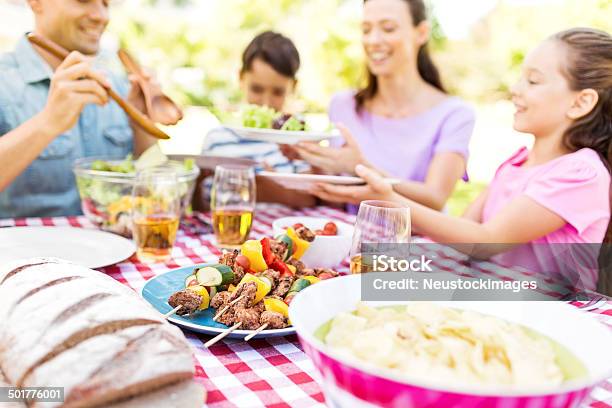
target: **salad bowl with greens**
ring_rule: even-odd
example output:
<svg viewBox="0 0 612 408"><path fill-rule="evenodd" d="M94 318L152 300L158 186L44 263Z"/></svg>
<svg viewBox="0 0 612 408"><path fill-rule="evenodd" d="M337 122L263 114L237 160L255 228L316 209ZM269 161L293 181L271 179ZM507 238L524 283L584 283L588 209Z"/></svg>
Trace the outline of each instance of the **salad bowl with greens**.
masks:
<svg viewBox="0 0 612 408"><path fill-rule="evenodd" d="M73 168L75 174L77 187L81 200L81 205L83 212L88 219L103 230L119 234L128 238L132 236L132 228L130 218L132 186L136 176L136 163L129 154L124 160L112 160L105 158L84 158L76 161ZM198 175L200 171L191 158L183 161L168 161L162 166L169 166L176 169L180 186L181 204L182 215L190 205Z"/></svg>
<svg viewBox="0 0 612 408"><path fill-rule="evenodd" d="M294 114L278 112L271 108L265 106L251 105L244 105L236 112L222 112L214 109L213 112L225 127L231 130L239 136L244 139L283 144L294 144L303 141L312 141L316 142L340 136L338 132L331 128L320 130L313 129L303 116Z"/></svg>

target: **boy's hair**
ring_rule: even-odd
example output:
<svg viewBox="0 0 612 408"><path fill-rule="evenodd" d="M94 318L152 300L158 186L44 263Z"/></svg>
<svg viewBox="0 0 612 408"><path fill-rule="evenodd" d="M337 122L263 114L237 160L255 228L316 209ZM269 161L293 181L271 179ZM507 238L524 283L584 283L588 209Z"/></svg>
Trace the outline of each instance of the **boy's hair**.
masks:
<svg viewBox="0 0 612 408"><path fill-rule="evenodd" d="M240 73L241 75L250 70L254 61L259 59L271 66L276 71L280 74L296 80L296 74L300 66L300 57L297 49L292 41L288 38L279 33L269 31L265 31L254 38L245 49L242 56L242 67Z"/></svg>

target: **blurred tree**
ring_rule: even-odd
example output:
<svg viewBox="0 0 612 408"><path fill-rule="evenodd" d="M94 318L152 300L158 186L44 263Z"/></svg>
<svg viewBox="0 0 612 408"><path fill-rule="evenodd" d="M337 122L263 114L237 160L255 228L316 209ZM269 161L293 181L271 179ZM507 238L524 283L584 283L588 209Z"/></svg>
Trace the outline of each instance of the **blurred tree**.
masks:
<svg viewBox="0 0 612 408"><path fill-rule="evenodd" d="M302 109L321 111L326 109L330 96L337 91L358 86L364 74L363 53L360 41L361 0L133 0L116 5L110 28L119 36L122 44L131 50L146 65L155 69L163 83L169 85L171 95L187 104L205 105L235 103L240 96L238 88L238 72L242 50L254 35L266 29L278 30L294 40L302 57L298 94ZM509 87L516 78L525 54L541 40L561 29L576 25L593 26L612 32L612 0L566 0L555 3L546 2L527 5L499 0L497 7L473 27L469 36L461 40L447 39L436 19L432 21L432 49L447 86L452 92L477 102L488 102L507 97Z"/></svg>

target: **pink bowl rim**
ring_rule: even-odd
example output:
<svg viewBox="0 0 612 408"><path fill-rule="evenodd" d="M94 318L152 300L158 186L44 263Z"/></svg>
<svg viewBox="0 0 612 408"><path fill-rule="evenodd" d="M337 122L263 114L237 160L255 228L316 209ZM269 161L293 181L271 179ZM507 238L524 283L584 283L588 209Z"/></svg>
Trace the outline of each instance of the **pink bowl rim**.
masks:
<svg viewBox="0 0 612 408"><path fill-rule="evenodd" d="M437 383L416 379L411 379L382 368L372 366L357 359L347 358L337 353L316 338L313 333L309 333L302 329L299 320L291 318L300 341L305 342L320 353L350 368L363 372L368 375L382 378L389 381L410 386L414 386L439 392L444 392L485 397L538 397L563 394L582 390L587 388L591 388L612 377L612 367L599 377L588 377L586 379L566 381L561 387L544 387L528 390L510 390L506 388L478 387L462 386L448 386L442 387Z"/></svg>

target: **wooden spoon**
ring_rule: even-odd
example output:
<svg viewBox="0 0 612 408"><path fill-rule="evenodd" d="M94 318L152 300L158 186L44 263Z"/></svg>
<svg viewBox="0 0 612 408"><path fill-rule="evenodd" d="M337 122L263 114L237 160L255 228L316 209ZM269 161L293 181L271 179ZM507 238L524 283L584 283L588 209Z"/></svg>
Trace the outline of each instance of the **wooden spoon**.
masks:
<svg viewBox="0 0 612 408"><path fill-rule="evenodd" d="M183 118L183 114L181 110L169 97L164 94L159 86L149 80L143 70L133 57L126 50L120 49L118 52L118 56L126 69L128 73L132 74L136 79L137 83L140 87L144 96L146 110L146 114L154 121L166 125L174 125Z"/></svg>
<svg viewBox="0 0 612 408"><path fill-rule="evenodd" d="M129 102L125 100L111 88L107 88L109 95L126 113L126 114L148 133L153 136L160 139L169 139L168 135L156 126L154 122L152 121ZM64 60L69 54L67 50L52 41L33 33L28 33L27 37L29 41L45 50L60 60Z"/></svg>

